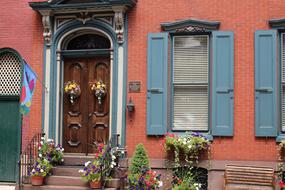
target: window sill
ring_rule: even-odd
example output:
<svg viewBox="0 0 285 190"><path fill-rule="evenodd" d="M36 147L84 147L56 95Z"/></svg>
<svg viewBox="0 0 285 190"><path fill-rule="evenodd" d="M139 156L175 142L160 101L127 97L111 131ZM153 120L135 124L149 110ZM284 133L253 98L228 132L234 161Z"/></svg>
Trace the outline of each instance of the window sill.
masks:
<svg viewBox="0 0 285 190"><path fill-rule="evenodd" d="M188 133L186 132L191 133L189 134L196 132L194 131L189 132L191 131L171 131L168 133L173 134L174 134L178 136L182 136L186 134L184 133ZM205 132L198 132L201 134L206 137L209 141L213 141L213 136L212 135ZM284 141L285 139L285 134L284 136Z"/></svg>
<svg viewBox="0 0 285 190"><path fill-rule="evenodd" d="M276 142L278 142L278 143L282 141L283 140L285 140L285 134L279 134L276 138Z"/></svg>

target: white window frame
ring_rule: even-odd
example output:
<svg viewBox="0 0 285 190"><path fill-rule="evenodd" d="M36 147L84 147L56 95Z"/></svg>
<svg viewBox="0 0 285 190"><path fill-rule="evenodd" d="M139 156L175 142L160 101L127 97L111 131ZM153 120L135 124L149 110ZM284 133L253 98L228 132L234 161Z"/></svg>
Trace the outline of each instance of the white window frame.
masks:
<svg viewBox="0 0 285 190"><path fill-rule="evenodd" d="M171 76L171 130L174 131L199 131L204 132L209 131L209 120L210 116L209 112L210 106L210 97L209 99L210 92L209 94L210 86L210 80L209 82L210 74L210 38L209 34L191 34L187 35L176 35L172 36L172 57ZM207 37L207 65L208 63L207 70L207 82L195 83L186 82L184 83L175 83L174 80L175 75L174 74L175 68L174 70L175 64L175 59L174 55L175 49L174 51L175 42L175 38L184 37L190 37L188 36L203 37ZM196 130L191 127L184 127L174 126L174 91L175 85L179 87L191 87L203 88L207 87L207 105L208 103L207 112L207 128L203 129L198 129Z"/></svg>

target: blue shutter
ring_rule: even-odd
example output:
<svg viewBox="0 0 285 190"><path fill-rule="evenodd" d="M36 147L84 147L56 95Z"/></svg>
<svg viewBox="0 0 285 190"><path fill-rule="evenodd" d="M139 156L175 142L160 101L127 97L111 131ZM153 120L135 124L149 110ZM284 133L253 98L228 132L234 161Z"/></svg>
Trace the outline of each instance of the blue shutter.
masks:
<svg viewBox="0 0 285 190"><path fill-rule="evenodd" d="M259 137L273 137L277 136L277 123L278 119L277 114L277 100L276 96L277 88L277 74L276 70L277 64L276 45L277 47L276 38L276 30L267 30L265 31L256 31L255 34L255 135Z"/></svg>
<svg viewBox="0 0 285 190"><path fill-rule="evenodd" d="M168 77L167 79L168 63L167 59L168 57L168 33L158 33L154 34L148 34L148 75L147 98L147 135L164 135L167 130L167 85Z"/></svg>
<svg viewBox="0 0 285 190"><path fill-rule="evenodd" d="M234 83L234 37L233 32L227 31L228 32L217 31L213 31L213 54L212 58L213 60L212 64L211 99L211 118L212 136L233 136L233 125L234 103L233 99Z"/></svg>

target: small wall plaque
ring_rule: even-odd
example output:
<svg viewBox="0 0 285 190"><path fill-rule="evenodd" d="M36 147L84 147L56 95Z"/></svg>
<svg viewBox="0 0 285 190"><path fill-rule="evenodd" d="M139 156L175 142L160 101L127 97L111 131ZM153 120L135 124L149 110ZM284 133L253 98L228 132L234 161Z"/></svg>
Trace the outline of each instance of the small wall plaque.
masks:
<svg viewBox="0 0 285 190"><path fill-rule="evenodd" d="M139 93L140 92L141 82L139 81L130 81L129 84L129 92L132 93Z"/></svg>

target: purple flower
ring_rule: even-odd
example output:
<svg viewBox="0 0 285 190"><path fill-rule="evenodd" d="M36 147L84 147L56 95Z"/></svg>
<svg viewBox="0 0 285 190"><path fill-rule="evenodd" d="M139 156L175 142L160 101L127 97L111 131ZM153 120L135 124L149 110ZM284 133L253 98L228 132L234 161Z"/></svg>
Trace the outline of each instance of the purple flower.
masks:
<svg viewBox="0 0 285 190"><path fill-rule="evenodd" d="M201 137L203 135L199 134L201 133L195 132L191 134L192 136L197 137Z"/></svg>

